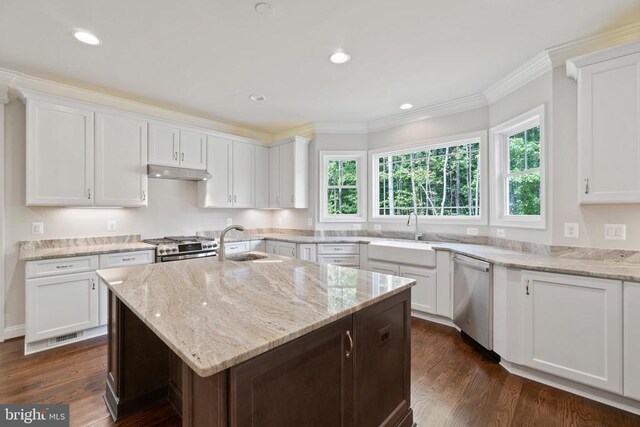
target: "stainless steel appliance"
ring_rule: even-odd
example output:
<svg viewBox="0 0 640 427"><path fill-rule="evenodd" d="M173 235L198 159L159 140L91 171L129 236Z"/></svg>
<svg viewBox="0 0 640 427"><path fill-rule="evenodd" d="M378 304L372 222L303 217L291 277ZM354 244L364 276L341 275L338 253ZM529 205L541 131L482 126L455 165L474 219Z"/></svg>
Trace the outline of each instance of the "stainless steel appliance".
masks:
<svg viewBox="0 0 640 427"><path fill-rule="evenodd" d="M456 254L453 259L454 265L453 306L453 319L455 324L467 335L487 350L492 350L493 337L492 308L493 289L492 284L492 271L491 264L474 258Z"/></svg>
<svg viewBox="0 0 640 427"><path fill-rule="evenodd" d="M216 257L219 247L219 243L214 239L205 238L197 236L173 236L156 239L149 239L142 241L156 246L156 262L164 262L206 257Z"/></svg>

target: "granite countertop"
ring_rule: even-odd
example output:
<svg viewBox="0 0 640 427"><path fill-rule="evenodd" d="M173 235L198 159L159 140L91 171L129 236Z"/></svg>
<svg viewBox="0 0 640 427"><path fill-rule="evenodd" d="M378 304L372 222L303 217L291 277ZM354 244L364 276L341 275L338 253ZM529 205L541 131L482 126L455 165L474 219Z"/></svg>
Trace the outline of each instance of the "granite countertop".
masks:
<svg viewBox="0 0 640 427"><path fill-rule="evenodd" d="M528 270L570 274L584 276L629 281L640 281L640 264L611 261L602 261L587 259L577 259L555 256L533 254L504 249L492 246L448 243L430 243L434 250L446 250L484 260L491 263L508 267L519 268Z"/></svg>
<svg viewBox="0 0 640 427"><path fill-rule="evenodd" d="M186 363L200 376L209 376L249 359L407 289L416 284L414 280L331 265L321 265L290 258L257 253L267 257L261 260L240 262L230 260L223 262L201 259L104 270L99 270L98 274L113 292Z"/></svg>
<svg viewBox="0 0 640 427"><path fill-rule="evenodd" d="M225 243L244 241L265 240L273 240L294 243L307 244L320 243L363 243L367 244L374 241L385 240L392 240L387 238L359 236L308 236L302 235L274 233L275 234L249 234L240 236L228 237L230 236L225 237Z"/></svg>
<svg viewBox="0 0 640 427"><path fill-rule="evenodd" d="M75 245L56 247L39 247L21 246L19 253L19 261L29 261L88 255L94 255L112 253L150 250L155 250L155 246L139 242L128 242L97 244Z"/></svg>

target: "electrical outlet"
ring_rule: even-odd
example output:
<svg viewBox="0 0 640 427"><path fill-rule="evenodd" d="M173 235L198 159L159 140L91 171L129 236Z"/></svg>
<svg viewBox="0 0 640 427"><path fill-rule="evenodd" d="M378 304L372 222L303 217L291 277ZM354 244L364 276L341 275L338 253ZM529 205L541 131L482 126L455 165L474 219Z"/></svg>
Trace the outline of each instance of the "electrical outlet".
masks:
<svg viewBox="0 0 640 427"><path fill-rule="evenodd" d="M382 231L382 227L381 224L374 224L374 231Z"/></svg>
<svg viewBox="0 0 640 427"><path fill-rule="evenodd" d="M479 235L479 231L478 228L472 227L474 228L470 227L466 229L467 236L468 235L476 236Z"/></svg>
<svg viewBox="0 0 640 427"><path fill-rule="evenodd" d="M353 224L353 230L359 231L362 230L362 225L360 224Z"/></svg>
<svg viewBox="0 0 640 427"><path fill-rule="evenodd" d="M307 220L307 224L308 226L312 226L313 224L313 218L309 217Z"/></svg>
<svg viewBox="0 0 640 427"><path fill-rule="evenodd" d="M42 222L33 222L32 225L32 234L44 234L44 223Z"/></svg>
<svg viewBox="0 0 640 427"><path fill-rule="evenodd" d="M231 226L233 222L232 219L233 218L227 218L226 220L226 224L227 226Z"/></svg>
<svg viewBox="0 0 640 427"><path fill-rule="evenodd" d="M116 231L117 229L117 225L116 220L108 220L107 223L107 231Z"/></svg>
<svg viewBox="0 0 640 427"><path fill-rule="evenodd" d="M497 229L496 232L496 236L499 238L505 238L506 234L504 229Z"/></svg>
<svg viewBox="0 0 640 427"><path fill-rule="evenodd" d="M564 237L567 238L571 238L575 239L579 238L579 224L577 223L564 223Z"/></svg>
<svg viewBox="0 0 640 427"><path fill-rule="evenodd" d="M626 240L626 224L604 224L604 238L607 240Z"/></svg>

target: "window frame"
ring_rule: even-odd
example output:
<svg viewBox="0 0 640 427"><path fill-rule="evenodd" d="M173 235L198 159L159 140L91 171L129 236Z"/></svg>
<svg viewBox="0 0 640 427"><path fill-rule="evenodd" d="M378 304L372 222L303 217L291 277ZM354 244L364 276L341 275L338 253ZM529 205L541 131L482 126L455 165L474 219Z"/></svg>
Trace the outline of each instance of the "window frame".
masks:
<svg viewBox="0 0 640 427"><path fill-rule="evenodd" d="M472 143L479 143L480 185L480 216L445 216L419 215L419 221L423 224L446 224L469 225L488 225L488 172L487 130L484 130L440 138L420 141L393 147L389 147L369 151L369 164L371 189L369 197L371 201L369 208L369 214L372 222L389 223L406 223L408 216L387 216L379 214L379 173L378 162L380 157L404 154L419 150L430 150Z"/></svg>
<svg viewBox="0 0 640 427"><path fill-rule="evenodd" d="M491 217L491 225L520 228L546 229L546 163L547 137L545 125L545 106L541 105L490 129L491 151L491 157L493 161L491 168L492 176L491 197L492 202ZM508 213L509 199L507 179L512 176L534 173L538 171L540 178L540 215L512 215ZM509 137L538 125L540 129L540 166L526 171L511 172L509 162Z"/></svg>
<svg viewBox="0 0 640 427"><path fill-rule="evenodd" d="M319 179L320 193L318 209L319 209L318 217L320 222L367 222L367 151L319 151ZM347 187L357 189L358 195L358 214L332 215L328 214L328 200L327 193L330 187L336 187L328 185L328 162L337 160L346 161L356 160L356 185Z"/></svg>

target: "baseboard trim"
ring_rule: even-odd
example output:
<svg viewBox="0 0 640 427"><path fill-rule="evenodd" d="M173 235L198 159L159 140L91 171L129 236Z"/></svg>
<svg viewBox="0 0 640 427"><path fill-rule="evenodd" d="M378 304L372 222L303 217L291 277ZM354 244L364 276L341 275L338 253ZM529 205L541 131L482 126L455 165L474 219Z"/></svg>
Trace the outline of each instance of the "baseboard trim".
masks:
<svg viewBox="0 0 640 427"><path fill-rule="evenodd" d="M6 327L4 330L4 339L6 340L20 337L25 336L26 330L25 324L20 324L22 325L17 325Z"/></svg>
<svg viewBox="0 0 640 427"><path fill-rule="evenodd" d="M528 367L512 363L503 359L499 364L510 373L552 387L614 407L618 408L640 416L640 402L614 393L598 389L536 370Z"/></svg>
<svg viewBox="0 0 640 427"><path fill-rule="evenodd" d="M456 329L457 331L461 330L455 325L451 319L444 317L436 315L420 312L421 311L412 310L411 313L412 317L415 317L424 320L436 323Z"/></svg>

